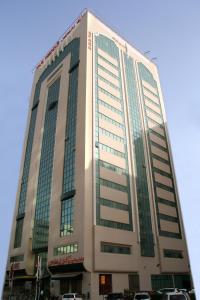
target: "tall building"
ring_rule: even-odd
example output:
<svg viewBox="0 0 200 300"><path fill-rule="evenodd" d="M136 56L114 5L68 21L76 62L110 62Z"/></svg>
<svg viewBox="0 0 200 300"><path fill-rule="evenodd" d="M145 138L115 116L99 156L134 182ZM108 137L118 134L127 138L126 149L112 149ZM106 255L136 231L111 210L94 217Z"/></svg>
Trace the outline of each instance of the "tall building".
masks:
<svg viewBox="0 0 200 300"><path fill-rule="evenodd" d="M153 290L165 287L191 287L189 262L167 126L162 94L156 65L92 14L86 10L52 48L36 67L31 95L27 128L26 132L9 253L4 291L4 298L9 292L8 280L13 277L12 293L16 295L27 290L34 291L38 257L41 257L42 271L40 282L41 289L48 290L55 296L71 291L81 292L93 300L102 299L102 294L127 290Z"/></svg>

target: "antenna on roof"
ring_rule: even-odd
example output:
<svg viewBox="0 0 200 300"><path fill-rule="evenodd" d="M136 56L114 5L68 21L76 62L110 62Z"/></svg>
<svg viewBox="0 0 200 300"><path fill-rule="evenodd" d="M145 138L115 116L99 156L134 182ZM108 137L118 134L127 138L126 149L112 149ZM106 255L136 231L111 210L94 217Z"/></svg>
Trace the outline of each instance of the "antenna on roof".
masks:
<svg viewBox="0 0 200 300"><path fill-rule="evenodd" d="M154 57L150 59L152 60L150 61L157 60L157 57Z"/></svg>
<svg viewBox="0 0 200 300"><path fill-rule="evenodd" d="M149 50L147 51L145 51L144 54L145 55L150 53L152 51Z"/></svg>

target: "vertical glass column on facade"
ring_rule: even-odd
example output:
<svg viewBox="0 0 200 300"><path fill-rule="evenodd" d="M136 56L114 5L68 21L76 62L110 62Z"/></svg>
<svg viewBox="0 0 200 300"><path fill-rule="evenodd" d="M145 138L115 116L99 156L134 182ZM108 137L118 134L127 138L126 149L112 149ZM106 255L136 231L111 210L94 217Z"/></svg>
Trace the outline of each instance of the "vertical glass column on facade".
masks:
<svg viewBox="0 0 200 300"><path fill-rule="evenodd" d="M38 89L38 85L36 85L32 109L31 113L30 122L27 141L25 154L23 170L22 175L21 185L19 197L18 212L16 219L16 227L14 243L14 248L18 248L21 247L21 243L23 230L23 226L25 214L25 210L27 191L29 176L29 174L31 158L35 128L37 114L39 101Z"/></svg>
<svg viewBox="0 0 200 300"><path fill-rule="evenodd" d="M59 99L60 81L60 76L51 85L48 90L44 127L42 146L41 153L38 181L36 201L35 214L33 234L33 250L36 251L48 247L48 240L49 218L49 210L51 194L52 173L53 167L54 150L57 115L58 103Z"/></svg>
<svg viewBox="0 0 200 300"><path fill-rule="evenodd" d="M77 113L78 89L78 82L79 60L79 45L73 45L75 46L71 51L71 60L69 74L69 88L68 95L67 112L67 116L65 136L64 164L63 175L63 181L61 201L61 214L60 235L62 236L71 235L74 231L74 207L75 185L75 167L76 145L76 135Z"/></svg>
<svg viewBox="0 0 200 300"><path fill-rule="evenodd" d="M131 132L135 159L136 171L136 180L137 198L139 214L140 238L140 243L141 255L150 257L155 255L154 250L154 242L153 237L151 217L148 186L146 170L146 164L144 151L142 123L140 114L139 103L136 84L134 66L133 59L125 54L124 53L125 72L127 92Z"/></svg>

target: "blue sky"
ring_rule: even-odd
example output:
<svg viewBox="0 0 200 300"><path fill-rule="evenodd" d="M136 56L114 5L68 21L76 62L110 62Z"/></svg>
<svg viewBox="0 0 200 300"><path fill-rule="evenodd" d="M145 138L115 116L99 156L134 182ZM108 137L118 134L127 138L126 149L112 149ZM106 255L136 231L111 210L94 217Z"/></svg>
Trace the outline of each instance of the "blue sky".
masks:
<svg viewBox="0 0 200 300"><path fill-rule="evenodd" d="M126 0L122 1L104 0L99 1L73 0L39 0L30 1L20 0L16 1L6 0L0 0L0 34L1 38L0 49L1 70L0 75L0 97L1 101L0 114L0 159L1 163L0 184L0 294L3 282L12 219L14 208L22 149L27 116L28 104L33 76L32 70L42 57L84 8L89 8L107 24L114 29L136 47L143 52L150 50L149 57L157 57L157 62L159 69L166 110L181 203L192 269L196 288L200 290L199 254L200 250L200 219L199 214L200 208L199 183L200 157L200 119L199 78L200 62L199 58L200 48L200 2L196 0L170 0L166 1L154 0Z"/></svg>

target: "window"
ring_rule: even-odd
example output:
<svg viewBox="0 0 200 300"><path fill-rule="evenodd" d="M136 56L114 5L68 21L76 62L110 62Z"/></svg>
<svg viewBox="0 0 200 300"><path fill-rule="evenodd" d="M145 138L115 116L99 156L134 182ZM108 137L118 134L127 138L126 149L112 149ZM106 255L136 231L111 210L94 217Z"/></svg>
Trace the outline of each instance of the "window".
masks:
<svg viewBox="0 0 200 300"><path fill-rule="evenodd" d="M127 186L124 186L117 183L115 183L111 181L106 180L104 179L100 178L98 179L100 184L101 185L114 189L125 192L127 192Z"/></svg>
<svg viewBox="0 0 200 300"><path fill-rule="evenodd" d="M125 142L123 138L115 134L114 134L111 132L105 129L99 127L99 133L100 133L109 137L112 138L112 139L120 142L123 143Z"/></svg>
<svg viewBox="0 0 200 300"><path fill-rule="evenodd" d="M14 248L19 248L21 245L22 234L23 226L23 219L24 221L23 217L22 219L17 220L16 227L15 235Z"/></svg>
<svg viewBox="0 0 200 300"><path fill-rule="evenodd" d="M129 289L131 292L138 291L140 290L139 279L139 275L137 274L130 274L128 275L129 281Z"/></svg>
<svg viewBox="0 0 200 300"><path fill-rule="evenodd" d="M62 255L65 254L74 253L78 252L78 244L76 243L72 243L74 244L69 244L61 246L59 246L55 248L54 249L54 256Z"/></svg>
<svg viewBox="0 0 200 300"><path fill-rule="evenodd" d="M150 112L151 113L152 113L160 118L161 118L162 121L162 117L160 113L159 113L147 106L145 106L145 110Z"/></svg>
<svg viewBox="0 0 200 300"><path fill-rule="evenodd" d="M165 250L163 250L164 254L164 257L171 258L178 258L182 259L183 258L183 254L181 250L163 249Z"/></svg>
<svg viewBox="0 0 200 300"><path fill-rule="evenodd" d="M98 118L100 118L111 123L116 126L120 128L124 129L124 125L118 122L110 117L107 116L101 113L96 114L100 117Z"/></svg>
<svg viewBox="0 0 200 300"><path fill-rule="evenodd" d="M104 101L99 99L98 102L100 104L114 112L120 115L122 115L122 111L116 108Z"/></svg>
<svg viewBox="0 0 200 300"><path fill-rule="evenodd" d="M20 262L24 260L24 255L17 255L19 256L14 256L10 257L10 262Z"/></svg>
<svg viewBox="0 0 200 300"><path fill-rule="evenodd" d="M152 290L157 290L163 288L165 288L173 286L173 279L171 275L151 275L151 278Z"/></svg>
<svg viewBox="0 0 200 300"><path fill-rule="evenodd" d="M128 205L120 203L107 199L103 198L99 198L100 202L100 204L105 206L114 208L126 211L130 210L129 209Z"/></svg>
<svg viewBox="0 0 200 300"><path fill-rule="evenodd" d="M159 182L157 182L154 184L158 187L167 191L169 191L173 193L174 193L174 188L171 187L166 185Z"/></svg>
<svg viewBox="0 0 200 300"><path fill-rule="evenodd" d="M63 200L61 206L61 228L60 235L63 236L71 235L72 234L74 230L73 229L73 208L74 210L73 204L74 198L68 198L70 199Z"/></svg>
<svg viewBox="0 0 200 300"><path fill-rule="evenodd" d="M111 71L106 68L100 64L98 62L97 66L98 64L98 69L102 69L103 71L107 73L111 76L116 79L119 79L119 77L111 72Z"/></svg>
<svg viewBox="0 0 200 300"><path fill-rule="evenodd" d="M113 88L117 90L119 90L118 86L117 86L114 84L110 82L110 81L103 77L99 75L98 74L98 78Z"/></svg>
<svg viewBox="0 0 200 300"><path fill-rule="evenodd" d="M110 147L106 145L99 143L99 148L106 151L107 152L112 153L110 154L116 155L120 157L125 158L125 153L121 152Z"/></svg>
<svg viewBox="0 0 200 300"><path fill-rule="evenodd" d="M171 274L167 274L165 275L151 275L152 290L157 290L165 288L165 289L171 287L175 282L175 286L180 289L181 288L185 288L189 290L191 287L191 282L190 275L185 274L183 275Z"/></svg>
<svg viewBox="0 0 200 300"><path fill-rule="evenodd" d="M155 167L153 167L153 171L160 174L169 178L172 178L172 175L162 170Z"/></svg>
<svg viewBox="0 0 200 300"><path fill-rule="evenodd" d="M102 242L101 245L101 252L109 253L120 254L131 254L131 247L127 245L115 244L106 243Z"/></svg>
<svg viewBox="0 0 200 300"><path fill-rule="evenodd" d="M125 175L126 174L126 170L112 164L101 160L99 160L99 166L103 167L107 169L117 173L121 175Z"/></svg>
<svg viewBox="0 0 200 300"><path fill-rule="evenodd" d="M100 219L99 221L99 225L112 228L123 230L131 231L132 229L132 228L131 224L122 223L114 221L104 219Z"/></svg>
<svg viewBox="0 0 200 300"><path fill-rule="evenodd" d="M182 238L180 233L172 232L165 231L163 230L159 230L159 234L162 236L173 238L177 239L181 239Z"/></svg>
<svg viewBox="0 0 200 300"><path fill-rule="evenodd" d="M160 219L169 221L178 223L178 219L179 218L175 217L168 215L160 213L159 212L158 216Z"/></svg>
<svg viewBox="0 0 200 300"><path fill-rule="evenodd" d="M112 274L100 274L99 277L99 295L103 295L107 294L112 293Z"/></svg>

